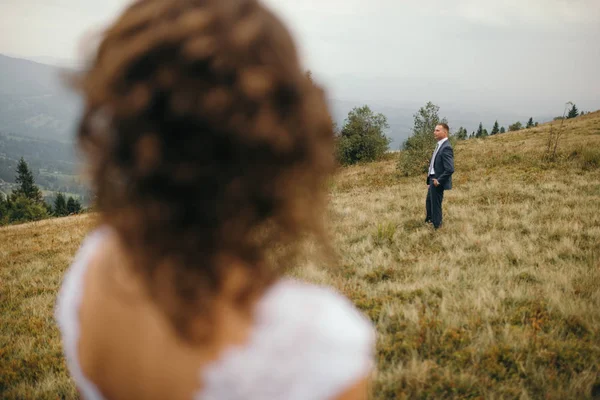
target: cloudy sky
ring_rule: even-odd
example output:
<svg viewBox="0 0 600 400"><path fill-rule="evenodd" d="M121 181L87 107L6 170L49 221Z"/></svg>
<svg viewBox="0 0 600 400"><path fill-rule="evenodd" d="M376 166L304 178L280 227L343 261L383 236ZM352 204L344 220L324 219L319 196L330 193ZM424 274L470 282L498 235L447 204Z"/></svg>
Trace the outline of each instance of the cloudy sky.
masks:
<svg viewBox="0 0 600 400"><path fill-rule="evenodd" d="M513 112L527 108L526 114L561 114L565 101L574 101L583 110L600 109L600 0L264 0L268 5L288 23L300 47L305 63L336 99L365 102L398 107L423 103L430 100L438 104L459 109L482 109ZM81 45L85 43L85 34L106 24L128 3L124 0L0 0L0 53L31 58L46 57L71 60L79 58Z"/></svg>

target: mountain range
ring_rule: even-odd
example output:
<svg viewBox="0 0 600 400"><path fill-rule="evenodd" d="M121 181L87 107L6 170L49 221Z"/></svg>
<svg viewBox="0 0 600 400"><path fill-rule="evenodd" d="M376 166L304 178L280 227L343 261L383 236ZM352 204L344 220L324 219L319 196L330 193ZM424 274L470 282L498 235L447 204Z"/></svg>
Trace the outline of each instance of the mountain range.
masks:
<svg viewBox="0 0 600 400"><path fill-rule="evenodd" d="M63 78L70 70L63 65L69 65L68 61L41 57L24 59L0 55L0 133L34 137L40 139L53 140L70 143L73 137L80 101L77 95L68 89ZM335 121L341 127L348 113L354 107L359 107L366 104L375 112L384 114L387 118L390 128L386 133L392 140L391 149L398 149L406 138L410 136L413 123L413 116L422 105L402 99L393 104L369 100L364 102L347 99L330 98L330 108ZM476 131L479 122L483 122L485 127L489 129L495 120L506 126L517 121L525 123L530 116L520 113L514 113L463 109L458 105L454 107L447 107L440 110L440 117L447 117L454 131L461 125L469 132ZM535 121L544 122L552 118L550 114L544 117L534 117ZM350 80L348 84L364 85L365 80L357 80L353 84ZM44 64L33 60L45 60L56 65Z"/></svg>
<svg viewBox="0 0 600 400"><path fill-rule="evenodd" d="M12 134L70 143L79 107L78 97L68 89L63 80L63 73L69 70L27 60L19 59L0 55L0 133Z"/></svg>

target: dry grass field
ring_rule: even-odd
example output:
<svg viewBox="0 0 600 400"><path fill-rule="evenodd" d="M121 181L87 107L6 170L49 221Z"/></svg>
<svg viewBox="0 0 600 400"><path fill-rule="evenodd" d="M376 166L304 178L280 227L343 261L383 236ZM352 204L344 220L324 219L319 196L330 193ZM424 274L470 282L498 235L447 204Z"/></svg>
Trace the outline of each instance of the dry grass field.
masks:
<svg viewBox="0 0 600 400"><path fill-rule="evenodd" d="M551 163L541 161L550 130L548 124L528 130L459 143L455 148L454 190L444 194L444 227L437 232L424 224L425 178L400 178L395 168L397 154L379 163L341 169L331 184L331 232L340 257L340 268L326 269L310 264L293 273L312 282L330 284L348 296L378 326L378 370L373 379L372 399L435 398L528 399L600 399L600 111L566 122L558 150L559 158ZM47 398L75 398L77 394L66 370L52 313L56 292L63 274L92 221L90 216L45 221L0 229L0 399Z"/></svg>

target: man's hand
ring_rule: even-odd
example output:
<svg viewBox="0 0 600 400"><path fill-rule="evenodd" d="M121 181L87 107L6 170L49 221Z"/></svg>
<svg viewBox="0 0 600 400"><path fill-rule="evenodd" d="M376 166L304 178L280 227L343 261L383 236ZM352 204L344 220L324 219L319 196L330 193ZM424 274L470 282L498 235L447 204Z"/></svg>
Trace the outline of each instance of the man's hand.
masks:
<svg viewBox="0 0 600 400"><path fill-rule="evenodd" d="M438 187L439 185L439 181L437 179L433 179L433 183L435 187Z"/></svg>

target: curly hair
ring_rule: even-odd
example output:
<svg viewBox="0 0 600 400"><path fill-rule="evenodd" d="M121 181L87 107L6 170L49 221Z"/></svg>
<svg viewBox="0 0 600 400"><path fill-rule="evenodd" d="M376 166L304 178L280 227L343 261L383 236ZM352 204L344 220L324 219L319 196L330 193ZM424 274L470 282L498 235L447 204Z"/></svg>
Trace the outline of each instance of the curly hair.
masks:
<svg viewBox="0 0 600 400"><path fill-rule="evenodd" d="M292 256L307 237L326 243L323 222L326 197L325 183L334 168L332 120L322 91L303 72L292 36L280 21L256 0L137 0L104 33L88 67L73 83L84 96L85 107L77 133L78 143L87 159L101 221L115 229L129 253L151 296L183 337L188 336L190 321L196 317L211 318L211 306L222 291L232 259L239 260L251 277L234 298L242 307L266 289L291 264Z"/></svg>

